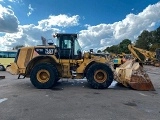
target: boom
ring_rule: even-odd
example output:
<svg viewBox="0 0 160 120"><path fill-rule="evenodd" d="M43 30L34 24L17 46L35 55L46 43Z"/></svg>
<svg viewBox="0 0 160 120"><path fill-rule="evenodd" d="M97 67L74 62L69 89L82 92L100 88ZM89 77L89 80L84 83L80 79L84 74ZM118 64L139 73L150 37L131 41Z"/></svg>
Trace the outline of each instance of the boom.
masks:
<svg viewBox="0 0 160 120"><path fill-rule="evenodd" d="M129 43L128 48L130 51L134 56L136 58L142 62L141 58L138 56L135 50L136 50L140 53L145 57L145 62L147 62L148 60L148 62L153 60L154 59L155 59L156 52L153 52L149 51L139 48L136 47L130 44Z"/></svg>

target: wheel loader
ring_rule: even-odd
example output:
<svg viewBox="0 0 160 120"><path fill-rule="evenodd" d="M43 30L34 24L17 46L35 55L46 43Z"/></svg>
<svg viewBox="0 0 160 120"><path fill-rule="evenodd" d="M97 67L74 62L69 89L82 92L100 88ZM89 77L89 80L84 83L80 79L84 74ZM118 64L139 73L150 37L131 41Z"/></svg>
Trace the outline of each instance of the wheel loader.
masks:
<svg viewBox="0 0 160 120"><path fill-rule="evenodd" d="M61 78L80 79L86 78L88 82L89 85L93 88L97 89L101 89L108 88L111 84L113 80L115 80L120 83L124 84L127 88L129 85L132 89L132 84L129 78L133 77L132 76L132 68L121 68L126 70L130 69L130 74L125 74L129 71L123 72L116 72L113 68L109 61L104 56L98 55L94 55L94 53L89 51L90 52L85 52L83 53L80 46L78 42L78 35L76 34L58 33L54 35L53 36L57 41L56 45L52 43L42 45L35 46L25 47L19 49L16 57L14 63L11 63L11 66L6 70L12 74L15 74L20 76L29 77L31 82L36 88L43 89L47 89L51 88L55 86L57 81L61 79ZM143 90L140 85L139 88L133 87L133 89L139 90ZM148 86L148 89L145 88L144 90L152 90L154 89L153 85L152 88ZM139 81L134 82L134 84L139 84ZM43 39L43 43L46 43L44 42L44 37ZM127 78L124 77L127 76ZM151 81L150 84L152 84Z"/></svg>

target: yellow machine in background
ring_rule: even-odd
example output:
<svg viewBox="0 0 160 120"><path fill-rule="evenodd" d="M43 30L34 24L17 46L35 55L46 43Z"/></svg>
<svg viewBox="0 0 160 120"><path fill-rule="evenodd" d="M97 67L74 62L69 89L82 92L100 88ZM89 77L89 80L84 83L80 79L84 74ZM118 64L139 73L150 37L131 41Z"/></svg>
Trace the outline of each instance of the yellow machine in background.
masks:
<svg viewBox="0 0 160 120"><path fill-rule="evenodd" d="M132 45L128 45L128 48L133 55L138 59L140 59L138 60L144 63L144 64L151 65L158 67L160 66L160 56L159 58L160 54L160 49L156 49L156 51L154 52L149 51L145 50L135 47ZM145 59L143 62L141 59L138 55L136 51L134 50L136 50L142 54L145 58Z"/></svg>
<svg viewBox="0 0 160 120"><path fill-rule="evenodd" d="M113 59L114 70L115 69L117 68L115 67L119 67L122 63L123 65L123 61L122 60L124 56L121 54L116 55Z"/></svg>
<svg viewBox="0 0 160 120"><path fill-rule="evenodd" d="M142 61L140 57L138 55L136 51L137 51L142 54L145 58L144 62L142 63L149 65L153 64L153 63L156 59L156 52L153 52L149 51L139 48L136 47L132 45L129 45L128 47L132 54L133 52L134 55L137 54L136 57L141 61Z"/></svg>
<svg viewBox="0 0 160 120"><path fill-rule="evenodd" d="M130 54L127 54L124 53L120 54L115 55L114 59L113 57L113 63L114 69L115 69L124 63L128 60L134 59L132 58L134 57Z"/></svg>
<svg viewBox="0 0 160 120"><path fill-rule="evenodd" d="M127 87L129 86L134 89L139 90L154 90L154 87L148 87L148 89L143 87L144 85L143 83L141 86L141 79L139 79L139 76L136 77L135 71L138 71L140 69L134 69L136 68L131 65L134 65L134 60L130 66L129 75L128 72L129 67L125 68L121 67L115 71L110 63L110 61L105 57L101 55L97 55L92 52L85 52L83 55L80 46L78 42L78 35L76 34L72 34L58 33L53 36L57 39L57 44L55 45L53 44L37 46L25 47L19 49L17 56L14 63L11 63L11 66L7 69L11 74L22 75L25 77L30 77L30 80L33 85L37 88L43 89L47 89L52 87L56 85L56 83L59 79L64 78L81 79L86 77L87 80L89 85L93 88L97 89L101 89L108 88L111 84L114 79L120 83L121 83ZM134 87L132 81L131 83L131 79L133 81L134 79L134 85L138 84L139 86L138 87ZM143 77L146 78L145 74ZM138 63L136 62L136 64L140 64ZM152 84L151 82L150 80L150 84Z"/></svg>

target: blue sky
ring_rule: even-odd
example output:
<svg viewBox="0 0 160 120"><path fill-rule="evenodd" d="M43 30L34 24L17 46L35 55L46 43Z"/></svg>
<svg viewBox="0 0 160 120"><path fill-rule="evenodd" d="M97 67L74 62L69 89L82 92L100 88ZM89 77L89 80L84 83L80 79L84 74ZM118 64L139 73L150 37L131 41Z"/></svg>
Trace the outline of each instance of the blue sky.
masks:
<svg viewBox="0 0 160 120"><path fill-rule="evenodd" d="M100 49L102 50L108 46L114 45L120 43L122 40L127 38L133 41L135 41L140 33L144 30L155 30L160 24L160 2L157 0L45 0L0 0L0 47L2 50L6 49L10 49L17 45L25 45L27 46L41 44L41 35L50 40L55 32L76 33L80 34L79 35L79 40L80 44L84 50L89 50L87 49L93 48L96 50Z"/></svg>

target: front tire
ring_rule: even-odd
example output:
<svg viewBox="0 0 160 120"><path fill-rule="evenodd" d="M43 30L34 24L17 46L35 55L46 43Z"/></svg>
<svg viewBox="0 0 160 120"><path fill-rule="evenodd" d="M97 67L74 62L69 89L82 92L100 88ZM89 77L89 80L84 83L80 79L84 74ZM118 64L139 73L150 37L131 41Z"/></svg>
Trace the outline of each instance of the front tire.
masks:
<svg viewBox="0 0 160 120"><path fill-rule="evenodd" d="M108 88L111 84L113 80L113 73L111 69L108 65L101 63L96 63L92 65L91 65L88 70L87 73L86 77L89 84L92 88L99 89L103 89Z"/></svg>
<svg viewBox="0 0 160 120"><path fill-rule="evenodd" d="M36 65L35 66L32 70L30 75L30 79L31 83L37 88L40 89L48 89L52 87L53 87L53 86L56 82L56 81L58 78L58 72L56 68L54 67L55 66L49 63L40 63Z"/></svg>

